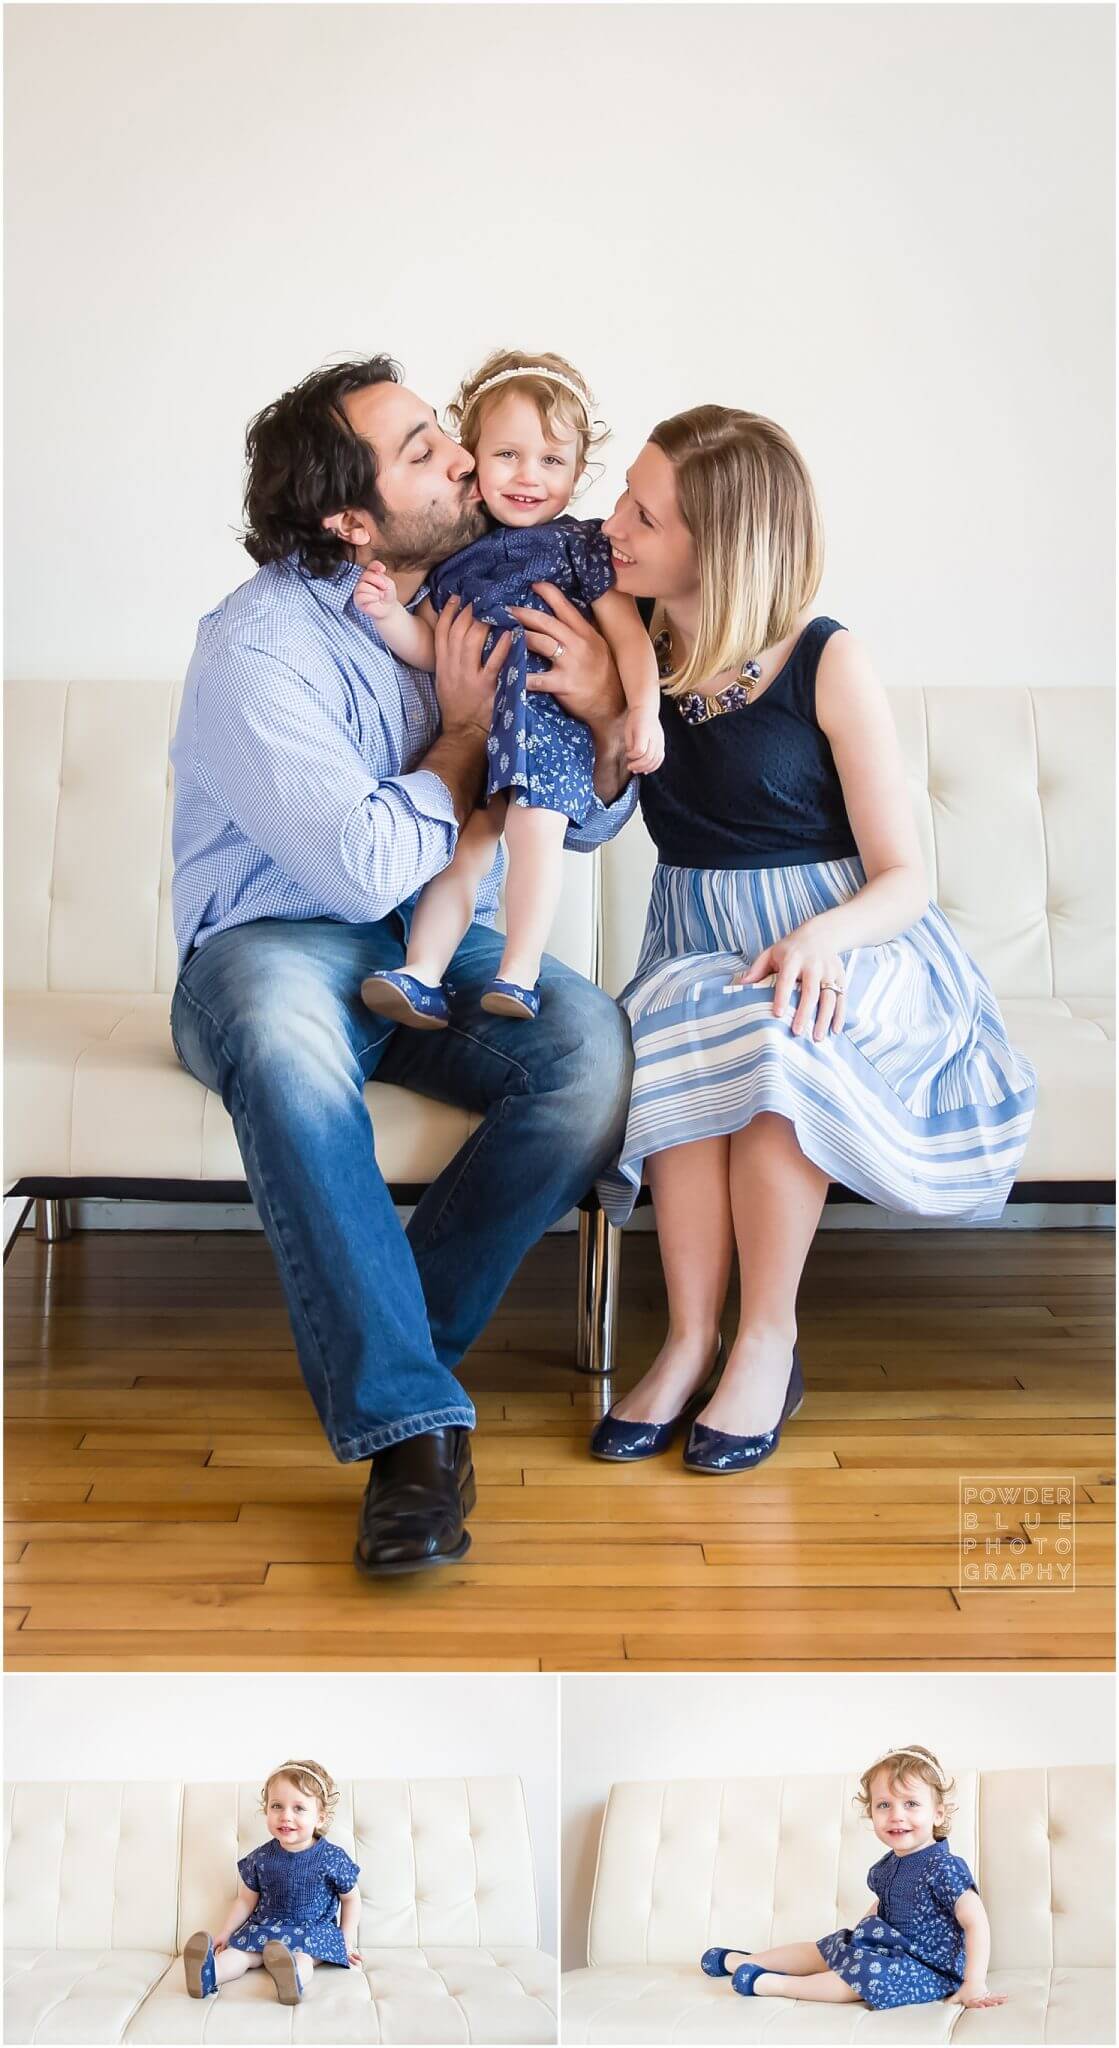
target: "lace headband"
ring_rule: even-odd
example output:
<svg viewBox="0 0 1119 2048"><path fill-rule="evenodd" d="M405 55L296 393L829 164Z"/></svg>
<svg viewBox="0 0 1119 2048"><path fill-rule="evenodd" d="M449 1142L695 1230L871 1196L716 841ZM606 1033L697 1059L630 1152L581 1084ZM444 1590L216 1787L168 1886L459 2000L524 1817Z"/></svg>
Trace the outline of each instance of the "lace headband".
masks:
<svg viewBox="0 0 1119 2048"><path fill-rule="evenodd" d="M290 1760L271 1773L265 1785L269 1785L277 1777L293 1771L309 1777L319 1788L323 1804L328 1804L330 1795L322 1778L305 1764Z"/></svg>
<svg viewBox="0 0 1119 2048"><path fill-rule="evenodd" d="M515 369L507 369L489 378L472 392L467 402L467 410L484 393L512 379L534 376L564 387L578 399L589 421L589 408L586 396L570 378L543 366L531 365Z"/></svg>
<svg viewBox="0 0 1119 2048"><path fill-rule="evenodd" d="M889 1749L868 1768L864 1775L865 1779L869 1781L875 1771L886 1761L895 1758L911 1758L936 1772L937 1788L943 1791L946 1787L947 1781L940 1767L932 1757L926 1752L909 1748Z"/></svg>

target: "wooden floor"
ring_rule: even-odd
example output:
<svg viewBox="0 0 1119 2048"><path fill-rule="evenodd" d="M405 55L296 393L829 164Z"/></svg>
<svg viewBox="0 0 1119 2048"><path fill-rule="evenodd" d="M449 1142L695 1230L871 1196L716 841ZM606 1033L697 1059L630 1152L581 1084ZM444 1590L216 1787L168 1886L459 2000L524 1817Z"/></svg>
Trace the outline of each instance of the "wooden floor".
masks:
<svg viewBox="0 0 1119 2048"><path fill-rule="evenodd" d="M48 1249L23 1236L6 1268L7 1669L512 1669L815 1668L1107 1669L1113 1656L1112 1245L1107 1233L824 1233L817 1240L802 1291L800 1324L809 1398L774 1459L757 1475L725 1480L686 1475L676 1454L633 1470L590 1462L584 1444L605 1392L571 1369L575 1239L550 1238L535 1250L463 1373L479 1408L473 1550L460 1567L371 1586L349 1560L365 1469L334 1464L299 1378L267 1246L254 1235L87 1234ZM1059 1477L1076 1474L1077 1590L957 1590L957 1493L959 1476ZM626 1240L621 1307L623 1382L637 1375L663 1330L663 1291L654 1239ZM1031 1540L1055 1535L1052 1508Z"/></svg>

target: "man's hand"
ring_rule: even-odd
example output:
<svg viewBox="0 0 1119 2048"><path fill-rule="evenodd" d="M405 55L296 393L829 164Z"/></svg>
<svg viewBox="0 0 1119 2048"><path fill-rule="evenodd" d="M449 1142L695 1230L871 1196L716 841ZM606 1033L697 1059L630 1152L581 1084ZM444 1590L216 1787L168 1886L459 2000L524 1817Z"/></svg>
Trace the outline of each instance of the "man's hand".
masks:
<svg viewBox="0 0 1119 2048"><path fill-rule="evenodd" d="M435 684L444 735L449 738L461 733L479 733L488 737L499 675L512 643L512 635L507 631L499 637L486 663L482 663L482 652L489 628L485 621L474 620L472 606L452 596L440 613L435 628L436 671Z"/></svg>

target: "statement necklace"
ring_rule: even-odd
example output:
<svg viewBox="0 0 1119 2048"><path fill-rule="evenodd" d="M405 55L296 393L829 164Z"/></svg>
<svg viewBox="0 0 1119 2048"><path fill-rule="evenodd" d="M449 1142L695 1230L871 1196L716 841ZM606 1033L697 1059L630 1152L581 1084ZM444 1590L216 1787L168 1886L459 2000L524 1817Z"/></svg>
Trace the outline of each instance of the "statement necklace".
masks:
<svg viewBox="0 0 1119 2048"><path fill-rule="evenodd" d="M761 674L760 664L756 660L746 659L742 663L736 680L719 692L709 695L697 692L689 693L674 700L680 714L688 724L699 725L726 713L737 711L750 703ZM664 678L672 674L673 662L671 631L666 627L656 637L653 643L660 677Z"/></svg>

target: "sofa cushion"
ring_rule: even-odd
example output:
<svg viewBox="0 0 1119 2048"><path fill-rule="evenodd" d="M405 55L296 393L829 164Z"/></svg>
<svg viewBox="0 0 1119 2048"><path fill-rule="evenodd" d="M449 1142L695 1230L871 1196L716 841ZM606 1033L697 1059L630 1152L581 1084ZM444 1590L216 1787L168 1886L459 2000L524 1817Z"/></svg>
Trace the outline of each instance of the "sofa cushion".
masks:
<svg viewBox="0 0 1119 2048"><path fill-rule="evenodd" d="M170 1035L168 995L8 993L5 1008L5 1181L8 1186L24 1176L240 1181L245 1177L231 1121L220 1098L192 1078L177 1062ZM433 1180L480 1120L463 1110L375 1081L366 1088L379 1164L389 1182Z"/></svg>
<svg viewBox="0 0 1119 2048"><path fill-rule="evenodd" d="M990 1971L990 1989L1008 1994L1007 2006L967 2011L947 2001L876 2013L858 2004L831 2006L799 2001L738 1997L727 1981L704 1978L696 1963L692 1968L632 1965L570 1972L562 1980L562 2027L564 2044L696 2043L712 2048L721 2043L800 2042L816 2044L876 2042L890 2048L906 2043L988 2044L988 2048L1025 2048L1034 2043L1096 2044L1114 2042L1114 1975L1105 1969Z"/></svg>
<svg viewBox="0 0 1119 2048"><path fill-rule="evenodd" d="M129 2020L141 2007L148 1993L162 1981L171 1959L166 1953L136 1949L9 1948L5 1950L4 2039L11 2043L101 2044L123 2041Z"/></svg>
<svg viewBox="0 0 1119 2048"><path fill-rule="evenodd" d="M123 2038L132 2043L157 2044L159 2048L188 2043L320 2043L324 2044L379 2043L548 2043L555 2039L555 1964L535 1949L426 1948L363 1949L363 1968L346 1971L328 1966L317 1969L305 2000L296 2008L280 2006L267 1973L256 1969L204 2002L187 1997L181 1958L176 1958L131 2021Z"/></svg>
<svg viewBox="0 0 1119 2048"><path fill-rule="evenodd" d="M7 1185L25 1176L231 1181L244 1179L231 1121L221 1101L180 1068L170 1040L168 996L33 993L9 993L6 1004L5 1177ZM1023 1180L1111 1180L1115 1172L1113 1119L1114 1005L1108 996L1008 998L1003 1006L1011 1038L1038 1067L1040 1098L1021 1174ZM381 1168L389 1182L428 1181L439 1173L478 1122L477 1116L375 1081L365 1089Z"/></svg>

